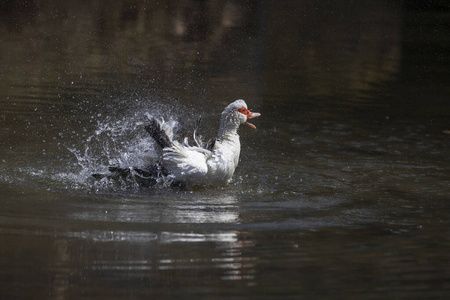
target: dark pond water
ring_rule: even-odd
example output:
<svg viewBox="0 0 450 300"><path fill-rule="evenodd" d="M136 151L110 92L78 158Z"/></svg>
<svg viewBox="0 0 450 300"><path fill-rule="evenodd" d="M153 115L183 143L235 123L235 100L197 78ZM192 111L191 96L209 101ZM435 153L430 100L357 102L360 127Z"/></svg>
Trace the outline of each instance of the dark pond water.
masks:
<svg viewBox="0 0 450 300"><path fill-rule="evenodd" d="M450 11L445 1L427 1L436 5L418 5L418 1L160 1L70 2L30 1L0 3L0 299L447 299L450 295L450 133ZM222 107L240 97L263 116L253 121L258 129L241 128L242 155L232 183L224 188L178 189L161 185L144 189L130 182L95 182L88 174L105 170L110 163L141 164L154 153L153 145L143 129L149 115L175 120L190 130L199 114L203 117L203 135L214 136Z"/></svg>

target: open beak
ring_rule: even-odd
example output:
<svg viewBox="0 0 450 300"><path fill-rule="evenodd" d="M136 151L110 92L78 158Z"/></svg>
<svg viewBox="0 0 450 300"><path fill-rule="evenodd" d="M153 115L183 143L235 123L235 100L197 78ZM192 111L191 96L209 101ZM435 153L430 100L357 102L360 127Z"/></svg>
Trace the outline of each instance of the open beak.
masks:
<svg viewBox="0 0 450 300"><path fill-rule="evenodd" d="M248 116L247 114L247 119L251 119L259 116L262 114L255 112L249 112ZM245 124L251 127L251 128L256 129L256 126L251 123L246 121Z"/></svg>

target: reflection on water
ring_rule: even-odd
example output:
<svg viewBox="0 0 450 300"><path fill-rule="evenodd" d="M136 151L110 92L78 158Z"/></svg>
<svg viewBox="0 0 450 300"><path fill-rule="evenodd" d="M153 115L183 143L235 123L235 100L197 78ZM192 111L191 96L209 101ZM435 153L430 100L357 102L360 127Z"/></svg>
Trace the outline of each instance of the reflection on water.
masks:
<svg viewBox="0 0 450 300"><path fill-rule="evenodd" d="M28 11L14 10L3 15L3 22L8 24L12 21L23 22L17 30L20 34L20 41L29 47L18 47L16 31L6 27L1 28L5 36L3 61L8 62L5 67L17 64L18 68L8 68L9 79L16 84L26 84L42 86L43 83L57 83L61 92L77 88L77 82L89 82L89 92L100 92L109 79L116 82L115 73L134 76L141 82L147 78L161 82L170 79L186 88L195 89L191 82L183 82L181 75L191 77L191 80L203 80L198 76L203 64L212 60L219 64L213 67L220 69L221 56L227 56L237 49L237 45L230 49L225 46L231 34L241 34L242 29L251 32L258 23L257 16L262 8L253 1L226 2L216 1L202 2L174 1L170 3L155 1L145 4L119 1L107 6L102 1L82 4L51 2L28 7ZM16 19L13 13L21 13L21 17ZM80 92L87 92L84 87ZM233 31L235 27L241 31Z"/></svg>
<svg viewBox="0 0 450 300"><path fill-rule="evenodd" d="M99 1L80 3L32 0L0 3L0 213L0 294L6 298L44 298L67 299L91 298L210 299L280 299L449 298L448 235L449 155L449 108L447 83L450 79L448 54L448 12L437 4L423 12L415 1L258 1L248 0L222 1ZM241 128L242 157L232 184L226 188L183 190L160 185L150 190L131 182L96 182L89 175L106 169L110 164L129 165L144 164L156 156L144 128L149 116L162 117L180 129L179 135L190 134L197 116L202 115L201 134L210 138L216 133L220 112L229 101L241 98L264 115L256 131Z"/></svg>
<svg viewBox="0 0 450 300"><path fill-rule="evenodd" d="M199 224L203 223L210 224L216 223L223 224L230 223L235 224L239 222L239 217L237 211L237 199L232 195L216 195L216 199L211 195L207 198L203 199L193 195L186 197L181 196L175 197L170 195L162 194L163 202L157 202L161 207L155 211L149 210L149 205L146 200L140 199L132 201L121 200L117 202L107 203L101 203L97 205L91 205L89 210L84 210L81 212L74 212L70 217L71 219L87 221L96 221L146 223L151 222L183 224L181 223L194 224ZM98 215L100 211L103 215Z"/></svg>
<svg viewBox="0 0 450 300"><path fill-rule="evenodd" d="M381 85L394 79L398 71L401 57L401 7L397 1L361 1L354 3L337 3L331 1L285 1L281 3L272 1L272 12L269 16L268 49L266 63L271 70L266 74L268 85L267 89L273 93L274 89L280 96L298 98L298 95L292 95L286 86L299 85L298 90L303 96L312 97L336 97L340 95L347 97L356 95L358 99L372 97L372 93ZM283 13L295 5L300 13L298 18L283 19ZM280 34L287 27L294 31L290 35ZM285 82L281 85L277 83L281 78ZM273 9L280 4L284 9Z"/></svg>
<svg viewBox="0 0 450 300"><path fill-rule="evenodd" d="M3 245L9 245L0 260L0 264L6 266L12 254L24 259L16 263L14 269L7 268L11 274L28 278L22 271L28 259L22 255L33 251L32 257L45 255L48 259L35 261L36 273L29 275L30 280L36 276L52 278L49 292L55 297L68 298L90 294L96 289L108 289L111 293L122 292L114 284L117 280L136 287L164 286L167 278L182 285L195 282L195 275L202 271L212 275L220 281L253 280L254 266L252 262L255 258L244 255L242 251L251 247L252 241L246 241L248 234L234 229L223 227L223 224L235 224L239 222L238 207L238 200L234 195L210 194L207 199L191 193L177 193L165 191L157 197L148 198L148 193L111 199L111 195L60 197L56 194L53 200L39 193L37 197L28 194L9 206L8 211L2 213L3 226L0 238ZM35 281L37 290L46 287L39 281ZM14 276L5 279L4 283L15 283ZM200 251L205 245L210 249L208 255ZM82 291L74 288L74 283L85 287ZM29 216L21 220L13 221L19 216ZM146 294L153 295L152 290L142 291ZM173 277L172 272L178 272L177 278ZM8 198L15 199L14 195L7 194ZM137 278L147 278L144 282ZM51 197L55 192L48 192Z"/></svg>

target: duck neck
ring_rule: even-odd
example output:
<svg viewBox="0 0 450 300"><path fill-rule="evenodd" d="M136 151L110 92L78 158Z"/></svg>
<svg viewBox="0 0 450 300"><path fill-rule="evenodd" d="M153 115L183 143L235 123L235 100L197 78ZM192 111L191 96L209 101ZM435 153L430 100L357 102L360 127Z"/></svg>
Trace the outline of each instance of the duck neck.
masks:
<svg viewBox="0 0 450 300"><path fill-rule="evenodd" d="M227 115L222 115L218 134L217 139L220 141L234 139L232 138L238 136L237 131L240 125L240 122L238 118L233 114L229 114Z"/></svg>

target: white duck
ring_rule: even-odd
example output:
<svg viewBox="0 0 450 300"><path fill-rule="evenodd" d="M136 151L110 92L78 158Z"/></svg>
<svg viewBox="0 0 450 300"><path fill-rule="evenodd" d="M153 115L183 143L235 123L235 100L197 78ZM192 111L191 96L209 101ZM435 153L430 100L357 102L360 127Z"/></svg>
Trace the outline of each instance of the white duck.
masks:
<svg viewBox="0 0 450 300"><path fill-rule="evenodd" d="M244 100L240 99L228 105L221 114L219 131L216 139L205 144L195 135L199 125L198 120L194 134L194 140L197 146L190 146L187 142L187 137L182 144L172 139L170 134L166 132L162 123L153 118L145 128L162 150L162 155L159 162L153 166L142 168L131 168L109 167L110 174L92 174L95 178L100 179L106 177L113 178L118 177L124 179L131 177L141 185L148 186L155 184L158 178L163 176L169 178L174 184L211 185L225 185L229 183L239 162L240 150L240 140L237 132L240 124L246 124L255 129L257 128L246 120L260 116L260 113L252 112L248 109Z"/></svg>
<svg viewBox="0 0 450 300"><path fill-rule="evenodd" d="M239 99L228 105L221 115L219 131L214 143L208 143L205 147L196 137L196 131L194 131L194 140L197 146L191 146L186 143L182 144L169 138L165 131L161 128L161 124L153 119L146 129L151 135L162 149L161 167L167 171L169 178L175 182L182 182L191 184L212 185L225 185L229 183L239 162L240 150L240 142L238 133L238 129L241 124L246 124L255 129L257 128L246 120L260 116L260 113L252 112L248 110L247 105L244 100Z"/></svg>

